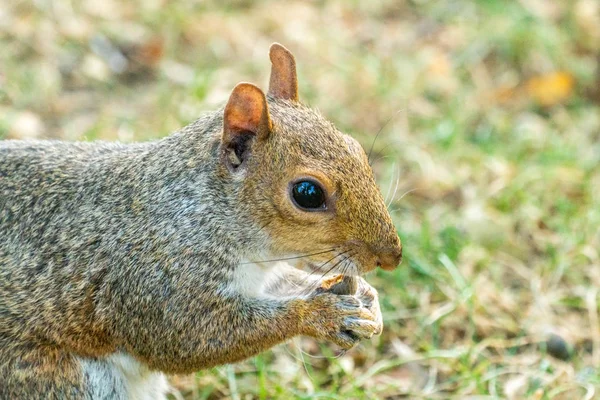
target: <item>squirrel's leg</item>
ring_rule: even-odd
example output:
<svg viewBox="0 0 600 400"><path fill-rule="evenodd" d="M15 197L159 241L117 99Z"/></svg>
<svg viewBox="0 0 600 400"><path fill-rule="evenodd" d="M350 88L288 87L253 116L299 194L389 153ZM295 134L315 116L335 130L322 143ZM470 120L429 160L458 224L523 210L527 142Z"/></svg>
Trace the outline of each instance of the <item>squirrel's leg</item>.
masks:
<svg viewBox="0 0 600 400"><path fill-rule="evenodd" d="M145 362L150 368L169 373L186 373L228 363L233 363L258 354L276 345L299 335L305 335L320 339L329 340L346 349L351 348L361 339L371 337L378 329L375 315L363 306L361 301L355 296L334 294L316 290L307 295L286 297L263 296L252 297L239 293L230 293L218 300L182 299L182 303L170 303L171 314L166 315L173 318L160 324L137 326L136 319L131 319L128 327L131 334L124 338L126 351L136 358Z"/></svg>
<svg viewBox="0 0 600 400"><path fill-rule="evenodd" d="M306 296L282 300L241 298L237 310L232 310L231 321L239 320L239 325L230 324L228 328L227 342L221 344L215 349L219 352L226 348L236 359L222 360L216 364L236 361L259 353L295 336L304 335L331 341L345 349L352 348L360 339L369 338L380 329L376 321L377 317L368 310L357 297L350 295L337 295L330 293L316 291Z"/></svg>
<svg viewBox="0 0 600 400"><path fill-rule="evenodd" d="M0 399L41 399L64 400L91 400L100 399L125 400L129 397L121 374L101 359L92 359L82 358L60 349L27 342L19 343L10 338L0 337Z"/></svg>
<svg viewBox="0 0 600 400"><path fill-rule="evenodd" d="M102 380L101 384L96 387L90 383L90 378L83 367L80 358L69 353L51 347L28 343L15 344L10 338L1 338L0 343L0 399L57 399L89 400L98 398L125 399L126 395L122 386L117 385L118 382L111 379Z"/></svg>

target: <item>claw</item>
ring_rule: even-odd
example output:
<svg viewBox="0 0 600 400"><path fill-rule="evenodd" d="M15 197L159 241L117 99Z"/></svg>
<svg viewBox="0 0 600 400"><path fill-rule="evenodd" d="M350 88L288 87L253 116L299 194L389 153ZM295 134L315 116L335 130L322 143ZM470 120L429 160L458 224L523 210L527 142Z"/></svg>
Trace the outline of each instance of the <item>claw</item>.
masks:
<svg viewBox="0 0 600 400"><path fill-rule="evenodd" d="M376 322L369 320L357 319L350 317L344 321L343 328L351 333L355 336L362 339L370 339L378 328L378 324Z"/></svg>
<svg viewBox="0 0 600 400"><path fill-rule="evenodd" d="M337 334L333 340L338 346L346 350L350 350L352 348L357 345L360 340L353 332L349 331L342 331Z"/></svg>

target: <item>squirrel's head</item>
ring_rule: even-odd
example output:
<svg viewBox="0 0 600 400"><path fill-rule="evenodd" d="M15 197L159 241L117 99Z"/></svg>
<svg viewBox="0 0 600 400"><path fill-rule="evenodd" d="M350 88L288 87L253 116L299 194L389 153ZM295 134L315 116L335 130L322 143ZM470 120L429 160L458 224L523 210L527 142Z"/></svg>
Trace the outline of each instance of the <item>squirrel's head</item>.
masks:
<svg viewBox="0 0 600 400"><path fill-rule="evenodd" d="M267 96L255 85L240 82L234 89L224 110L221 144L222 174L229 174L240 187L238 192L241 210L267 238L266 252L281 257L306 256L312 266L324 273L329 271L356 274L367 272L379 266L385 269L393 269L400 263L402 251L400 241L376 183L365 152L356 140L342 133L316 112L299 103L294 56L280 44L273 44L270 51L272 66L269 91Z"/></svg>

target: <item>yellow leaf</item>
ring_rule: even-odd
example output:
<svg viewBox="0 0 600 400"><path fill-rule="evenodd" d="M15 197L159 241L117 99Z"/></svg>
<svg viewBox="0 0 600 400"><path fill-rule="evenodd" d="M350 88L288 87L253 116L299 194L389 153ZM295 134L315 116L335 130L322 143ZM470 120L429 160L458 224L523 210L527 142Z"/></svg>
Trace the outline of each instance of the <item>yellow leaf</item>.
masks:
<svg viewBox="0 0 600 400"><path fill-rule="evenodd" d="M572 95L574 84L574 78L567 72L560 71L554 73L533 77L527 81L526 88L527 94L538 103L544 106L551 106L565 101Z"/></svg>

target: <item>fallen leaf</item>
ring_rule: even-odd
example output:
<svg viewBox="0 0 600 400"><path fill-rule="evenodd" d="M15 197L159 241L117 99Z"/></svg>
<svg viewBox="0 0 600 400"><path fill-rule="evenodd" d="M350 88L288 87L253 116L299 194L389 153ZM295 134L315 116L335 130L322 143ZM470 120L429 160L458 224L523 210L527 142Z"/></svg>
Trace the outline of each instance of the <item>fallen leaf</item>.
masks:
<svg viewBox="0 0 600 400"><path fill-rule="evenodd" d="M526 84L526 91L531 98L538 103L544 106L551 106L565 101L572 95L574 84L574 78L568 72L560 71L530 78Z"/></svg>
<svg viewBox="0 0 600 400"><path fill-rule="evenodd" d="M156 66L162 59L164 55L164 40L160 37L154 37L139 45L135 47L132 56L140 63L152 68Z"/></svg>

